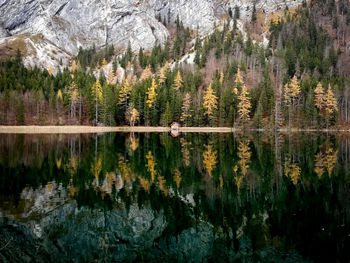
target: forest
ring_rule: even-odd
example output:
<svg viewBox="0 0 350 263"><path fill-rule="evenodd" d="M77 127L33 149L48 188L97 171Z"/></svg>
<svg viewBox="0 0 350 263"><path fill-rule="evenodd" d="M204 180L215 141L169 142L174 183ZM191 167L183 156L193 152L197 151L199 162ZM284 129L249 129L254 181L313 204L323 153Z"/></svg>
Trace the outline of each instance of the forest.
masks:
<svg viewBox="0 0 350 263"><path fill-rule="evenodd" d="M150 51L140 49L137 54L132 52L130 45L122 54L111 44L102 49L80 49L70 66L62 71L53 69L26 68L23 64L20 49L15 58L0 61L0 125L76 125L121 126L125 125L166 126L176 120L184 126L201 126L270 129L288 128L341 129L349 127L350 119L350 72L349 49L347 45L350 35L350 12L349 3L345 1L323 0L309 3L292 10L284 10L271 16L267 23L263 23L260 14L253 10L252 19L245 24L246 36L237 28L238 10L230 10L222 25L215 25L212 34L201 38L196 31L185 28L178 18L175 25L166 25L172 33L165 46L157 45ZM266 27L268 44L262 44L261 37Z"/></svg>

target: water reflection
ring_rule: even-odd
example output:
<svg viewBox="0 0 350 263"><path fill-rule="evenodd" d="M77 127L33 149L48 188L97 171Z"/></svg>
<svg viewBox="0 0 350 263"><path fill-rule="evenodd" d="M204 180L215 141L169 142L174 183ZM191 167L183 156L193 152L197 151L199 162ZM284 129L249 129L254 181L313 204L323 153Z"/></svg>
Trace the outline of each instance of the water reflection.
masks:
<svg viewBox="0 0 350 263"><path fill-rule="evenodd" d="M325 261L348 262L349 258L350 174L349 165L350 159L350 138L344 135L310 134L236 134L187 134L175 139L169 134L108 134L104 135L1 135L0 140L0 209L1 217L0 249L0 258L13 262L33 258L37 261L162 261L171 259L177 261L290 261L294 262Z"/></svg>

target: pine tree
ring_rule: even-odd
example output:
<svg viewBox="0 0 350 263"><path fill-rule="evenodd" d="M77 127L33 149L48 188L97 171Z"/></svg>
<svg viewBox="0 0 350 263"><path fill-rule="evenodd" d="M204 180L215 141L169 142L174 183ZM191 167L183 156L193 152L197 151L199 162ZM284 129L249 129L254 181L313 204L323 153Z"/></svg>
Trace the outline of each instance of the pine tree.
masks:
<svg viewBox="0 0 350 263"><path fill-rule="evenodd" d="M213 119L214 110L217 109L218 101L218 99L216 95L215 96L215 92L212 87L212 84L210 84L207 90L208 91L205 91L203 99L203 106L205 110L204 115L208 115L207 116L209 119Z"/></svg>
<svg viewBox="0 0 350 263"><path fill-rule="evenodd" d="M153 77L152 82L152 84L150 88L149 86L147 93L146 91L147 97L147 98L146 102L149 108L151 108L153 104L156 100L157 96L156 89L157 89L157 85L155 80Z"/></svg>
<svg viewBox="0 0 350 263"><path fill-rule="evenodd" d="M174 88L177 92L180 89L183 83L183 82L180 71L178 70L177 74L174 80Z"/></svg>
<svg viewBox="0 0 350 263"><path fill-rule="evenodd" d="M99 123L98 122L99 105L102 103L102 87L100 81L97 79L95 83L92 85L92 89L91 91L93 99L94 97L95 109L95 124Z"/></svg>
<svg viewBox="0 0 350 263"><path fill-rule="evenodd" d="M168 126L171 123L172 119L172 114L169 101L167 101L166 105L166 109L164 114L163 115L162 121L164 126Z"/></svg>
<svg viewBox="0 0 350 263"><path fill-rule="evenodd" d="M238 97L239 102L238 105L238 111L240 119L244 121L242 122L247 122L245 121L249 120L249 116L251 108L251 104L249 96L249 93L245 85L243 85L241 91L240 95Z"/></svg>

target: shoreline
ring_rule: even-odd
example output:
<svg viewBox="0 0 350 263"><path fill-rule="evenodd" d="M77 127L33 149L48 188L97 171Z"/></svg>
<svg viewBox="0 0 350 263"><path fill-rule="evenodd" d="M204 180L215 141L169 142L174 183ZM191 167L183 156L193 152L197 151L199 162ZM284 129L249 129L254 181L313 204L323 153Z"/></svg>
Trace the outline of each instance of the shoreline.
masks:
<svg viewBox="0 0 350 263"><path fill-rule="evenodd" d="M128 132L144 133L155 132L162 133L171 131L170 127L160 127L136 126L132 127L128 126L106 127L85 126L0 126L0 134L67 134L90 133L98 133L121 132L130 133ZM282 128L277 130L263 129L248 129L244 130L235 128L225 127L183 127L179 129L179 132L186 133L230 133L246 131L251 132L277 132L284 133L307 132L350 132L350 130L341 129L335 130L328 130L324 129L320 130L316 129L290 129Z"/></svg>

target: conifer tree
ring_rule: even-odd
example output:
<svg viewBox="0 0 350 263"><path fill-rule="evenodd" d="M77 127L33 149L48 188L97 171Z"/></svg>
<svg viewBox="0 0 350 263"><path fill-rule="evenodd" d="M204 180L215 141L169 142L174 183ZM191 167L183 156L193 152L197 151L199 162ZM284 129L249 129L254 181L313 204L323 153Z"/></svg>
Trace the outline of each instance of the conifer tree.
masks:
<svg viewBox="0 0 350 263"><path fill-rule="evenodd" d="M237 89L241 87L243 83L242 77L241 74L239 67L238 69L235 80L235 88L237 88Z"/></svg>
<svg viewBox="0 0 350 263"><path fill-rule="evenodd" d="M131 111L130 116L131 114L130 121L131 126L134 126L139 120L139 111L138 113L137 109L133 108Z"/></svg>
<svg viewBox="0 0 350 263"><path fill-rule="evenodd" d="M328 114L331 114L338 111L338 106L337 101L335 97L331 87L329 83L328 87L327 92L325 99L325 109Z"/></svg>
<svg viewBox="0 0 350 263"><path fill-rule="evenodd" d="M218 99L216 95L215 96L215 92L212 87L212 84L210 84L207 90L208 91L205 91L203 99L204 100L203 103L204 111L205 109L204 115L207 115L208 119L213 119L214 110L217 109L218 101Z"/></svg>
<svg viewBox="0 0 350 263"><path fill-rule="evenodd" d="M297 77L296 78L295 74L290 83L286 83L284 87L284 98L285 102L288 107L289 111L289 128L291 127L292 109L294 110L295 104L296 104L296 100L299 95L301 91Z"/></svg>
<svg viewBox="0 0 350 263"><path fill-rule="evenodd" d="M220 85L223 85L224 78L224 74L222 71L220 74L220 80L219 78Z"/></svg>
<svg viewBox="0 0 350 263"><path fill-rule="evenodd" d="M325 96L323 88L320 82L319 82L317 86L314 91L314 102L316 107L321 111L322 111L325 105Z"/></svg>
<svg viewBox="0 0 350 263"><path fill-rule="evenodd" d="M110 71L108 75L108 81L107 79L108 84L113 85L115 84L115 77L113 71L114 70L110 70Z"/></svg>
<svg viewBox="0 0 350 263"><path fill-rule="evenodd" d="M239 102L238 107L238 111L240 119L244 121L242 122L247 122L245 121L249 120L249 116L251 108L251 104L249 96L249 93L245 85L243 85L241 91L240 95L238 97Z"/></svg>
<svg viewBox="0 0 350 263"><path fill-rule="evenodd" d="M119 105L123 105L126 109L128 101L132 88L129 78L124 78L121 89L120 88L119 94L119 98L118 103Z"/></svg>
<svg viewBox="0 0 350 263"><path fill-rule="evenodd" d="M166 63L160 70L158 76L158 82L160 85L164 83L166 80L166 75L169 69L169 64L167 61Z"/></svg>
<svg viewBox="0 0 350 263"><path fill-rule="evenodd" d="M93 99L94 97L95 111L95 124L99 123L98 122L99 105L102 103L102 87L98 78L95 83L92 85L92 89L91 91Z"/></svg>
<svg viewBox="0 0 350 263"><path fill-rule="evenodd" d="M49 75L53 75L53 70L52 66L49 66L48 71Z"/></svg>
<svg viewBox="0 0 350 263"><path fill-rule="evenodd" d="M162 121L164 126L168 126L172 120L172 114L169 101L167 101L166 104L166 109L163 115Z"/></svg>
<svg viewBox="0 0 350 263"><path fill-rule="evenodd" d="M76 105L79 99L79 91L77 86L75 82L73 80L72 82L68 88L68 92L67 92L69 96L70 108L70 114L71 118L75 117L76 107Z"/></svg>
<svg viewBox="0 0 350 263"><path fill-rule="evenodd" d="M78 66L75 60L73 60L71 65L71 69L69 69L73 72L77 70L78 70Z"/></svg>
<svg viewBox="0 0 350 263"><path fill-rule="evenodd" d="M325 107L326 115L327 129L328 127L330 118L331 118L334 113L338 111L338 106L337 101L335 97L330 84L329 83L325 99Z"/></svg>
<svg viewBox="0 0 350 263"><path fill-rule="evenodd" d="M177 74L174 80L174 88L177 92L180 89L183 83L183 82L180 71L178 70Z"/></svg>
<svg viewBox="0 0 350 263"><path fill-rule="evenodd" d="M145 80L151 77L152 75L151 67L148 65L143 71L140 78L141 80Z"/></svg>
<svg viewBox="0 0 350 263"><path fill-rule="evenodd" d="M192 112L191 107L192 101L190 93L187 92L185 95L183 102L182 108L181 121L186 123L187 120L192 117Z"/></svg>
<svg viewBox="0 0 350 263"><path fill-rule="evenodd" d="M147 93L146 91L147 97L147 98L146 102L149 108L151 108L153 104L156 100L157 96L156 89L157 89L157 85L155 80L153 77L152 82L152 84L150 88L149 86Z"/></svg>
<svg viewBox="0 0 350 263"><path fill-rule="evenodd" d="M104 59L103 57L102 64L103 67L107 65L108 64L105 57Z"/></svg>

